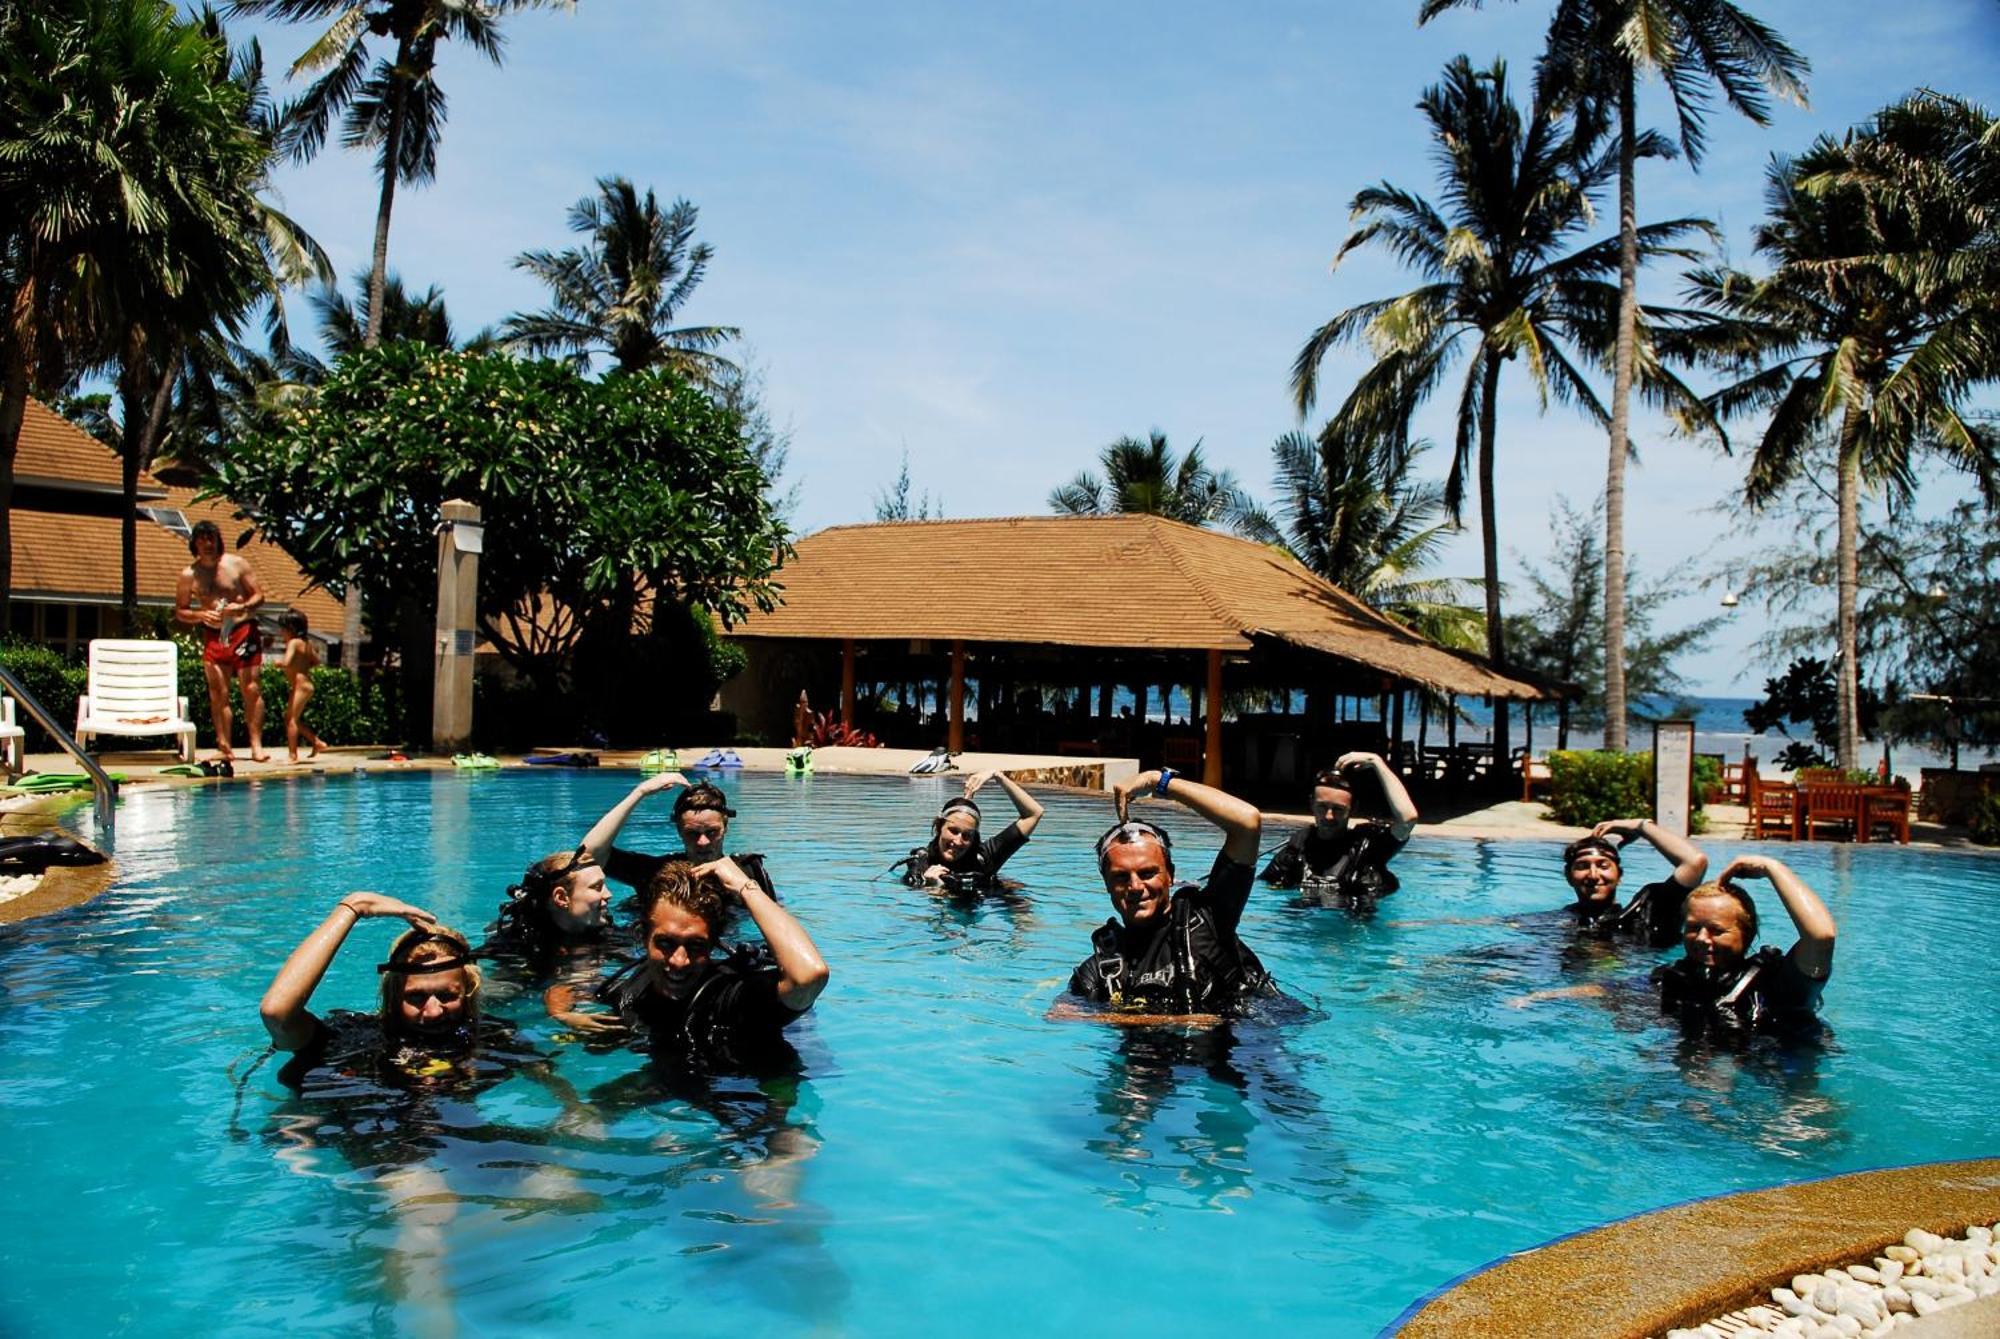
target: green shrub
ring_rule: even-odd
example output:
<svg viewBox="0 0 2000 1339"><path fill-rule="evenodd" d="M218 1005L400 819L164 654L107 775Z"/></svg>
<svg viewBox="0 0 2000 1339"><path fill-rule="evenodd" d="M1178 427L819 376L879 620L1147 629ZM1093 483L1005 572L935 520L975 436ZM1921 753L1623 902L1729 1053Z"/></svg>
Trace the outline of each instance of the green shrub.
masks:
<svg viewBox="0 0 2000 1339"><path fill-rule="evenodd" d="M1973 803L1968 814L1968 824L1972 840L1985 845L2000 845L2000 793L1988 793Z"/></svg>
<svg viewBox="0 0 2000 1339"><path fill-rule="evenodd" d="M1697 755L1694 760L1693 777L1693 804L1697 811L1712 799L1718 798L1723 794L1722 764L1715 758Z"/></svg>
<svg viewBox="0 0 2000 1339"><path fill-rule="evenodd" d="M1552 814L1558 822L1573 826L1592 826L1605 820L1649 813L1651 809L1652 754L1648 753L1620 753L1600 751L1553 751L1549 756Z"/></svg>
<svg viewBox="0 0 2000 1339"><path fill-rule="evenodd" d="M0 661L57 722L67 728L74 723L78 698L86 691L88 676L87 665L80 659L43 645L9 640L0 646ZM16 720L25 730L25 748L31 752L49 752L59 747L26 711L16 707Z"/></svg>

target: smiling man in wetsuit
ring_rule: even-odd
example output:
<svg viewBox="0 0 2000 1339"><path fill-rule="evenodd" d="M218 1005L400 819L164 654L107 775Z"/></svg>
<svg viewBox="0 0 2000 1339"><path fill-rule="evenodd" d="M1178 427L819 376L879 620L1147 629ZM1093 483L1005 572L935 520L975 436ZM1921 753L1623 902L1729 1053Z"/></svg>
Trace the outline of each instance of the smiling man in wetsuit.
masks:
<svg viewBox="0 0 2000 1339"><path fill-rule="evenodd" d="M720 788L708 783L692 783L679 771L668 771L644 778L591 828L581 843L609 878L643 892L653 875L669 861L681 860L698 865L721 858L730 819L737 815ZM635 809L647 797L680 787L671 815L684 849L680 853L655 855L623 850L614 843ZM743 852L730 857L775 901L778 896L760 854Z"/></svg>
<svg viewBox="0 0 2000 1339"><path fill-rule="evenodd" d="M216 522L203 520L192 529L188 544L194 560L179 574L175 604L176 622L199 629L203 644L203 659L219 758L232 762L233 721L228 692L230 675L236 676L244 702L252 761L269 761L262 744L264 706L258 681L263 642L253 615L265 600L253 567L241 555L225 553L222 534Z"/></svg>
<svg viewBox="0 0 2000 1339"><path fill-rule="evenodd" d="M1627 818L1598 823L1591 834L1572 843L1563 851L1564 874L1576 897L1571 909L1578 932L1595 938L1632 940L1654 948L1670 947L1681 935L1681 903L1702 882L1708 867L1708 857L1685 838L1664 829L1648 818ZM1622 849L1636 837L1645 841L1675 865L1668 879L1647 884L1623 907L1616 898L1622 878Z"/></svg>
<svg viewBox="0 0 2000 1339"><path fill-rule="evenodd" d="M1312 797L1312 826L1297 830L1274 855L1258 878L1279 888L1298 888L1322 904L1361 907L1396 891L1401 885L1387 863L1407 844L1418 817L1417 808L1397 775L1377 753L1350 752L1316 777ZM1364 769L1373 769L1391 813L1388 821L1349 822L1355 801L1352 779Z"/></svg>
<svg viewBox="0 0 2000 1339"><path fill-rule="evenodd" d="M1252 886L1261 833L1261 814L1245 801L1163 769L1139 773L1118 784L1113 791L1119 822L1098 840L1099 870L1116 915L1092 935L1092 953L1074 969L1068 989L1093 1004L1112 1006L1105 1021L1141 1023L1215 1017L1240 1012L1255 998L1276 993L1267 970L1236 934ZM1133 796L1148 793L1183 805L1223 830L1224 843L1204 884L1175 883L1170 839L1162 828L1128 816ZM1056 1017L1078 1016L1058 1006Z"/></svg>

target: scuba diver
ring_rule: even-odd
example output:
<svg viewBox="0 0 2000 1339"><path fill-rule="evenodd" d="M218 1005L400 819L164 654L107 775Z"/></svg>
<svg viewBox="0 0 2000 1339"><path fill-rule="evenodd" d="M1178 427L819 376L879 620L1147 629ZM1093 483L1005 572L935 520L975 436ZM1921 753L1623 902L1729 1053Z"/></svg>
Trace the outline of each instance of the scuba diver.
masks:
<svg viewBox="0 0 2000 1339"><path fill-rule="evenodd" d="M357 891L339 899L320 925L296 946L267 989L259 1007L274 1048L295 1054L279 1076L291 1087L313 1068L364 1060L378 1068L427 1076L461 1068L473 1058L483 1034L508 1031L501 1024L481 1018L481 975L465 937L439 924L431 913L382 894ZM376 1016L336 1010L323 1020L308 1010L309 999L352 930L364 919L398 917L411 925L392 945L387 960L376 967L381 977L380 1009Z"/></svg>
<svg viewBox="0 0 2000 1339"><path fill-rule="evenodd" d="M1311 800L1312 825L1294 832L1261 872L1259 880L1280 888L1298 888L1308 900L1357 910L1371 908L1376 900L1396 891L1401 884L1387 863L1407 844L1419 813L1401 781L1378 753L1349 752L1315 777ZM1355 799L1351 778L1365 768L1372 768L1391 812L1388 821L1349 822Z"/></svg>
<svg viewBox="0 0 2000 1339"><path fill-rule="evenodd" d="M1563 851L1564 874L1576 897L1570 910L1577 933L1593 938L1633 940L1654 948L1669 947L1681 934L1683 900L1703 881L1709 859L1687 839L1662 828L1648 818L1613 819L1596 825L1590 834L1569 844ZM1622 877L1622 847L1640 837L1675 865L1668 879L1644 885L1628 904L1621 906L1616 897Z"/></svg>
<svg viewBox="0 0 2000 1339"><path fill-rule="evenodd" d="M947 800L933 821L933 834L928 846L913 849L905 861L898 862L904 869L904 882L911 887L940 886L952 892L983 892L992 886L1002 865L1027 842L1045 812L1029 793L1003 772L983 771L968 777L962 795ZM1013 803L1018 815L1014 821L986 841L980 841L981 812L973 796L989 780L997 778Z"/></svg>
<svg viewBox="0 0 2000 1339"><path fill-rule="evenodd" d="M1686 896L1683 914L1684 959L1654 969L1663 1014L1676 1015L1688 1032L1736 1037L1765 1032L1791 1039L1812 1038L1823 1030L1816 1013L1830 972L1838 925L1823 903L1791 869L1775 858L1748 854L1735 857L1715 882L1700 885ZM1777 892L1800 937L1787 952L1770 944L1751 952L1760 925L1754 900L1734 879L1767 879Z"/></svg>
<svg viewBox="0 0 2000 1339"><path fill-rule="evenodd" d="M781 1032L812 1007L831 974L808 933L736 861L725 855L703 866L672 860L659 866L640 896L639 921L646 957L608 981L602 994L616 1006L626 1023L640 1032L656 1062L686 1060L702 1066L738 1067L786 1046ZM770 957L739 949L719 960L713 955L727 930L731 906L744 908L764 938Z"/></svg>
<svg viewBox="0 0 2000 1339"><path fill-rule="evenodd" d="M616 1026L612 1021L576 1008L579 993L586 993L602 964L603 956L615 939L604 870L584 846L573 851L550 854L530 865L500 908L495 923L477 954L543 988L543 1004L549 1016L577 1030L594 1031Z"/></svg>
<svg viewBox="0 0 2000 1339"><path fill-rule="evenodd" d="M1215 1022L1221 1015L1240 1014L1254 1000L1279 993L1256 955L1238 939L1237 928L1251 890L1261 831L1261 816L1255 807L1220 790L1187 780L1166 767L1119 781L1113 792L1119 822L1100 836L1096 848L1100 874L1117 915L1092 934L1092 952L1073 970L1069 992L1116 1012L1094 1014L1058 1005L1053 1017L1098 1017L1116 1023ZM1204 884L1175 883L1170 837L1157 825L1128 817L1132 796L1149 789L1156 797L1175 800L1223 830L1224 843Z"/></svg>
<svg viewBox="0 0 2000 1339"><path fill-rule="evenodd" d="M720 788L708 783L693 784L678 771L667 771L644 778L586 833L582 847L603 866L606 876L642 892L658 869L669 861L680 860L699 865L721 857L729 819L737 816ZM674 787L684 788L672 807L672 818L684 850L671 855L650 855L623 850L615 845L616 838L642 799ZM771 899L779 898L759 854L739 852L732 857L737 866L752 877Z"/></svg>

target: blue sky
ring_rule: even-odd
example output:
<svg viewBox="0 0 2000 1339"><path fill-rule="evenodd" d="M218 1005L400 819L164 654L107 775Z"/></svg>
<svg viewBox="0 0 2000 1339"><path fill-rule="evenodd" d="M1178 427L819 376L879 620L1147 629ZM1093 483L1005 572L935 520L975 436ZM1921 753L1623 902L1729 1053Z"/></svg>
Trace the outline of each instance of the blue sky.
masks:
<svg viewBox="0 0 2000 1339"><path fill-rule="evenodd" d="M914 483L953 517L1046 513L1046 497L1115 437L1157 429L1267 492L1271 441L1298 425L1286 390L1290 361L1314 327L1345 306L1412 286L1387 260L1361 255L1329 273L1355 191L1382 179L1432 195L1435 174L1415 100L1455 54L1508 58L1523 99L1548 5L1498 3L1415 27L1415 0L1307 4L1019 3L1004 6L583 0L575 10L512 15L504 69L448 45L440 69L451 107L436 184L398 194L390 262L412 284L441 284L461 331L542 305L543 293L510 263L522 249L569 245L564 212L607 173L695 202L716 257L683 322L740 325L776 420L790 428L800 530L868 519L907 449ZM1778 104L1768 129L1718 110L1701 174L1678 163L1641 168L1641 219L1704 213L1723 227L1731 260L1746 265L1769 155L1795 151L1922 84L1993 101L2000 9L1992 0L1763 0L1748 6L1812 60L1809 110ZM1642 461L1629 475L1628 545L1647 572L1694 558L1708 571L1746 547L1711 510L1740 485L1741 467L1643 417L1634 426ZM1543 556L1556 495L1586 507L1603 485L1603 434L1559 407L1545 415L1517 379L1500 404L1498 504L1508 570ZM352 275L368 258L376 194L366 157L336 149L279 179L283 200ZM1754 690L1765 668L1744 654L1758 627L1748 602L1709 652L1687 664L1702 691ZM276 76L307 46L310 29L237 21L236 32L258 32ZM1474 576L1479 563L1472 506L1439 571ZM1441 475L1451 428L1447 396L1419 427L1442 445L1426 460ZM1359 366L1350 355L1324 368L1323 406L1335 405ZM1666 615L1682 622L1716 611L1716 591L1692 592ZM1644 296L1672 297L1673 274L1645 280ZM1664 97L1656 87L1641 108L1664 125Z"/></svg>

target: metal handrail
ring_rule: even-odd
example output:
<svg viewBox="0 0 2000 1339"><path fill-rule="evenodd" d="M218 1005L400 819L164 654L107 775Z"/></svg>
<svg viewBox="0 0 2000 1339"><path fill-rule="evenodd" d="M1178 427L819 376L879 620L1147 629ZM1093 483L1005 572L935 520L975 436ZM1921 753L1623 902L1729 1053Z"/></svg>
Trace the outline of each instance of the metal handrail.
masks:
<svg viewBox="0 0 2000 1339"><path fill-rule="evenodd" d="M95 816L102 845L108 850L114 845L116 785L94 759L90 758L70 733L56 721L4 665L0 665L0 684L61 747L80 764L92 781L95 798Z"/></svg>

